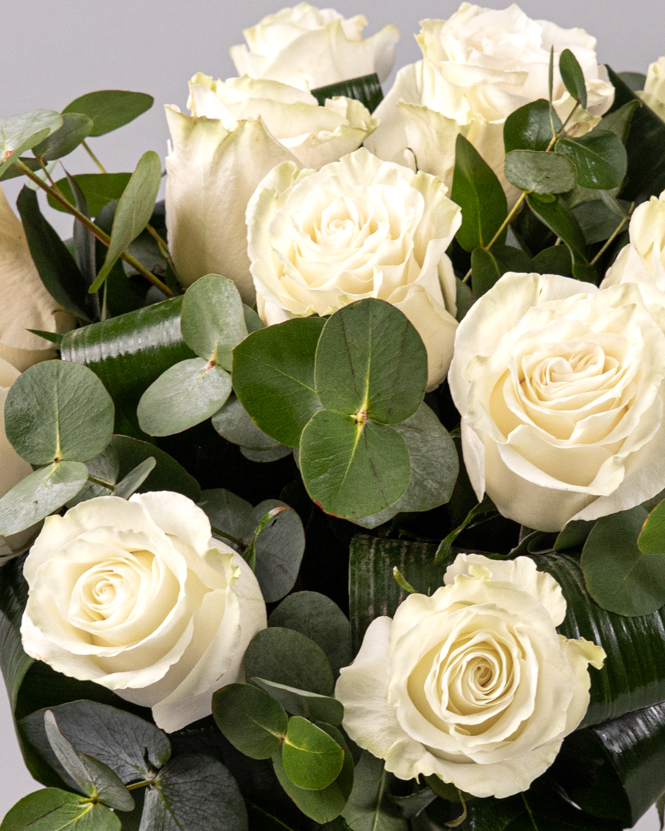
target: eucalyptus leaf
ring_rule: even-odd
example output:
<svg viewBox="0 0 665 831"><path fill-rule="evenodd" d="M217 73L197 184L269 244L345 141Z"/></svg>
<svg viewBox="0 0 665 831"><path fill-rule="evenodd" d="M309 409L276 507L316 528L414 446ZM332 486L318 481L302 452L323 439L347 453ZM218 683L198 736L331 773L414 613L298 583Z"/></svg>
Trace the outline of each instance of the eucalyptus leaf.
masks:
<svg viewBox="0 0 665 831"><path fill-rule="evenodd" d="M99 136L112 131L132 121L151 107L154 101L153 97L142 93L118 90L101 90L78 97L64 108L63 114L72 112L85 114L94 122L90 135Z"/></svg>
<svg viewBox="0 0 665 831"><path fill-rule="evenodd" d="M586 242L580 225L571 210L565 205L561 199L556 199L552 202L544 202L532 195L528 195L527 201L530 208L551 231L563 240L571 253L573 276L580 280L595 283L598 279L594 268L588 262L586 251Z"/></svg>
<svg viewBox="0 0 665 831"><path fill-rule="evenodd" d="M155 457L148 457L135 468L126 475L114 488L114 494L118 497L127 499L137 491L150 475L156 466L156 461Z"/></svg>
<svg viewBox="0 0 665 831"><path fill-rule="evenodd" d="M25 114L18 115L0 122L0 149L2 153L0 161L0 176L4 173L23 153L39 144L60 128L64 121L59 113L45 109L38 109Z"/></svg>
<svg viewBox="0 0 665 831"><path fill-rule="evenodd" d="M201 490L197 481L172 457L164 451L152 444L126 436L117 435L112 438L111 446L119 458L119 475L121 482L136 474L136 469L142 466L148 459L154 459L156 464L147 477L136 489L140 492L144 492L168 490L181 493L196 502L200 498ZM142 472L146 471L144 466Z"/></svg>
<svg viewBox="0 0 665 831"><path fill-rule="evenodd" d="M41 157L43 161L49 161L59 159L71 153L85 140L92 130L93 126L92 120L83 113L71 113L63 114L62 118L63 122L61 127L42 142L31 149L36 157Z"/></svg>
<svg viewBox="0 0 665 831"><path fill-rule="evenodd" d="M212 525L213 534L217 533L222 539L225 532L240 542L240 546L236 546L235 542L227 541L241 552L249 543L256 525L254 518L254 509L250 503L225 489L224 488L205 490L201 493L199 505L207 515Z"/></svg>
<svg viewBox="0 0 665 831"><path fill-rule="evenodd" d="M559 67L562 79L567 90L572 97L578 101L583 110L587 108L587 93L586 84L583 71L576 57L570 49L564 49L561 54L559 60Z"/></svg>
<svg viewBox="0 0 665 831"><path fill-rule="evenodd" d="M287 731L288 717L282 705L264 690L248 684L232 684L222 688L213 695L213 713L217 726L236 749L253 759L269 759L279 751Z"/></svg>
<svg viewBox="0 0 665 831"><path fill-rule="evenodd" d="M69 461L52 464L34 471L15 486L0 499L0 534L5 535L15 534L28 528L60 508L73 498L81 489L87 480L88 472L85 464Z"/></svg>
<svg viewBox="0 0 665 831"><path fill-rule="evenodd" d="M252 523L256 527L268 512L280 509L262 528L254 540L255 573L266 602L271 603L281 599L292 589L296 581L305 549L305 532L300 518L296 512L284 503L277 500L270 500L260 503L252 512Z"/></svg>
<svg viewBox="0 0 665 831"><path fill-rule="evenodd" d="M382 760L375 757L364 750L355 770L353 789L342 815L354 831L407 831L408 826L406 820L401 814L395 803L390 800L386 783L387 774Z"/></svg>
<svg viewBox="0 0 665 831"><path fill-rule="evenodd" d="M75 259L87 287L91 286L96 276L96 240L92 232L76 219L73 227L74 253ZM74 178L65 171L69 185L73 194L77 210L85 216L90 218L89 208L87 198ZM101 314L101 305L97 296L90 297L88 292L89 304L95 318L99 318Z"/></svg>
<svg viewBox="0 0 665 831"><path fill-rule="evenodd" d="M91 174L77 174L72 177L85 196L92 216L97 216L105 205L120 198L131 177L130 173L95 173ZM66 199L75 205L75 198L67 177L57 181L56 185ZM48 200L51 207L60 211L67 210L49 196Z"/></svg>
<svg viewBox="0 0 665 831"><path fill-rule="evenodd" d="M659 555L665 552L665 500L657 504L650 512L640 532L638 539L638 545L641 551L647 555Z"/></svg>
<svg viewBox="0 0 665 831"><path fill-rule="evenodd" d="M625 145L629 135L635 113L640 107L640 101L635 99L625 103L617 109L612 109L612 111L602 117L600 121L587 136L594 135L606 131L613 132Z"/></svg>
<svg viewBox="0 0 665 831"><path fill-rule="evenodd" d="M269 627L256 635L250 644L245 655L245 673L247 678L259 678L328 696L333 694L333 677L329 662L321 648L311 640L298 632L280 627Z"/></svg>
<svg viewBox="0 0 665 831"><path fill-rule="evenodd" d="M137 412L140 428L150 436L164 436L182 432L214 415L226 401L231 392L231 377L224 369L201 358L193 358L179 363L166 370L144 393L139 402Z"/></svg>
<svg viewBox="0 0 665 831"><path fill-rule="evenodd" d="M538 151L546 151L554 137L552 130L549 102L544 99L539 99L517 109L509 115L504 124L504 146L506 154L516 149ZM553 110L554 130L558 131L562 125L558 115Z"/></svg>
<svg viewBox="0 0 665 831"><path fill-rule="evenodd" d="M154 208L161 181L161 163L158 155L153 151L147 151L140 159L119 201L114 220L108 249L104 264L90 290L91 293L98 290L107 278L114 265L121 255L126 252L132 242L144 229L149 222Z"/></svg>
<svg viewBox="0 0 665 831"><path fill-rule="evenodd" d="M251 461L259 463L268 463L282 459L294 452L292 448L279 444L266 450L256 450L252 448L240 447L240 452L242 456Z"/></svg>
<svg viewBox="0 0 665 831"><path fill-rule="evenodd" d="M489 291L502 275L510 271L527 273L531 271L531 260L528 255L521 250L510 246L494 245L491 250L487 251L481 248L475 249L472 253L471 259L472 271L472 285L474 294L478 297Z"/></svg>
<svg viewBox="0 0 665 831"><path fill-rule="evenodd" d="M300 716L311 721L322 721L334 725L341 724L344 713L344 707L337 699L307 691L259 678L251 678L252 684L269 694L277 702L290 714Z"/></svg>
<svg viewBox="0 0 665 831"><path fill-rule="evenodd" d="M23 798L9 811L0 825L1 831L69 831L121 831L121 823L116 814L103 805L81 800L80 795L53 788L47 788L35 792Z"/></svg>
<svg viewBox="0 0 665 831"><path fill-rule="evenodd" d="M60 361L47 361L35 365L22 374L12 386L5 403L5 429L8 439L21 457L35 466L61 460L83 462L91 460L105 449L110 442L113 430L114 406L111 398L98 377L86 367Z"/></svg>
<svg viewBox="0 0 665 831"><path fill-rule="evenodd" d="M555 194L570 191L576 183L576 173L574 165L566 158L556 152L549 152L519 149L511 151L506 155L504 169L506 179L516 187L524 191L542 194Z"/></svg>
<svg viewBox="0 0 665 831"><path fill-rule="evenodd" d="M299 716L294 716L289 719L286 737L282 746L282 763L289 780L298 787L310 790L322 790L330 785L341 772L344 759L344 751L332 737L308 720Z"/></svg>
<svg viewBox="0 0 665 831"><path fill-rule="evenodd" d="M564 155L575 167L577 185L584 187L608 190L620 186L626 174L627 166L627 154L621 139L613 132L594 132L576 139L562 138L557 142L555 155Z"/></svg>
<svg viewBox="0 0 665 831"><path fill-rule="evenodd" d="M486 246L493 238L507 217L507 201L503 188L496 175L468 139L459 133L456 140L455 155L455 165L450 198L462 208L462 224L455 237L464 250L471 252L474 248ZM503 243L505 239L505 230L498 241Z"/></svg>
<svg viewBox="0 0 665 831"><path fill-rule="evenodd" d="M303 429L315 412L321 408L314 383L314 370L316 349L325 319L311 317L292 320L254 332L235 348L233 359L233 382L236 395L258 427L278 442L290 447L297 447Z"/></svg>
<svg viewBox="0 0 665 831"><path fill-rule="evenodd" d="M262 431L251 418L243 406L241 401L232 396L212 418L213 427L225 439L244 448L260 451L274 450L282 445Z"/></svg>
<svg viewBox="0 0 665 831"><path fill-rule="evenodd" d="M324 105L326 99L342 96L358 100L372 113L384 98L380 82L377 73L359 77L312 89L311 93L317 100L320 105Z"/></svg>
<svg viewBox="0 0 665 831"><path fill-rule="evenodd" d="M614 233L621 223L626 224L626 219L622 216L617 216L616 211L609 207L603 198L591 201L585 201L572 208L573 212L583 232L586 244L591 245L606 240Z"/></svg>

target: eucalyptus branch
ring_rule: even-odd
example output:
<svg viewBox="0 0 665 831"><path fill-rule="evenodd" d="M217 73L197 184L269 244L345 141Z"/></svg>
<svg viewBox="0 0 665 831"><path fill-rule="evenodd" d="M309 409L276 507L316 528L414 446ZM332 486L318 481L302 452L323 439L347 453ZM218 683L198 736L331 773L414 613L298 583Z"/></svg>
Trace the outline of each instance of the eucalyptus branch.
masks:
<svg viewBox="0 0 665 831"><path fill-rule="evenodd" d="M602 247L590 262L591 267L596 264L596 263L609 247L621 231L624 226L629 220L633 209L634 203L631 204L628 214L622 218L620 222L611 235L607 240Z"/></svg>
<svg viewBox="0 0 665 831"><path fill-rule="evenodd" d="M82 146L86 151L101 173L106 174L107 172L105 168L89 146L86 141L82 141Z"/></svg>
<svg viewBox="0 0 665 831"><path fill-rule="evenodd" d="M111 483L93 476L89 474L88 477L88 481L92 483L106 488L107 489L112 491L115 490L115 486Z"/></svg>

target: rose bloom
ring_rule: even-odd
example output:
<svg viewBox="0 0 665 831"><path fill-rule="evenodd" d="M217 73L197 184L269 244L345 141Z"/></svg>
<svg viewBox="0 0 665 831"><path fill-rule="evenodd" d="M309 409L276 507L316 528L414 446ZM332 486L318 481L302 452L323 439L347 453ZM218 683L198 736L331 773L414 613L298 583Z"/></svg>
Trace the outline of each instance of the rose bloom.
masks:
<svg viewBox="0 0 665 831"><path fill-rule="evenodd" d="M370 297L386 300L404 313L420 334L428 352L428 389L441 383L450 364L456 321L456 285L452 265L445 252L461 223L460 209L446 196L447 188L438 178L398 165L382 162L362 148L319 171L297 169L291 162L277 166L259 185L247 208L248 248L257 295L257 311L269 326L295 317L329 314L354 301Z"/></svg>
<svg viewBox="0 0 665 831"><path fill-rule="evenodd" d="M451 394L462 417L462 439L465 465L479 500L486 491L503 515L538 531L558 531L570 520L590 520L635 507L665 489L665 424L663 413L665 362L665 298L645 305L637 284L623 283L600 291L589 284L560 276L508 273L477 301L461 323L455 340L455 354L449 375Z"/></svg>
<svg viewBox="0 0 665 831"><path fill-rule="evenodd" d="M475 796L503 798L524 790L552 764L565 737L579 725L588 709L590 681L588 664L601 668L605 650L585 640L568 640L555 631L566 615L566 602L554 577L537 571L533 561L523 556L511 561L497 561L475 554L460 554L445 573L444 584L430 596L412 594L397 608L394 618L380 617L371 622L354 663L342 670L334 692L345 708L343 727L356 744L385 760L386 770L405 780L433 774Z"/></svg>
<svg viewBox="0 0 665 831"><path fill-rule="evenodd" d="M373 36L363 40L362 35L368 20L361 14L346 20L334 9L319 9L303 1L296 6L265 17L256 25L243 31L246 43L231 47L230 53L239 74L279 81L303 89L313 89L346 80L377 73L381 82L389 76L394 63L394 47L399 38L399 30L393 25L389 25Z"/></svg>
<svg viewBox="0 0 665 831"><path fill-rule="evenodd" d="M511 197L518 193L506 182L503 172L504 155L503 128L506 118L520 107L541 98L547 99L550 49L554 49L553 103L559 116L565 121L575 103L565 88L559 72L559 57L566 47L574 53L584 71L588 97L588 111L579 110L567 128L568 134L579 135L587 131L612 104L614 92L604 67L598 66L595 50L596 40L581 29L563 29L550 22L530 20L515 4L504 10L486 9L465 2L449 20L424 20L418 39L424 59L400 69L393 87L375 113L381 124L366 146L380 158L411 165L440 176L450 185L452 180L456 137L460 132L473 144L500 179Z"/></svg>
<svg viewBox="0 0 665 831"><path fill-rule="evenodd" d="M644 90L637 93L642 100L665 122L665 56L660 58L655 62L651 63L648 69Z"/></svg>
<svg viewBox="0 0 665 831"><path fill-rule="evenodd" d="M110 495L83 502L62 516L49 516L23 567L30 591L21 629L24 649L31 657L45 662L61 673L78 679L95 681L135 704L151 708L157 725L170 732L210 714L212 694L219 688L242 678L242 659L253 635L266 627L266 609L258 583L249 565L227 545L211 538L211 526L204 512L182 494L152 491L124 500Z"/></svg>

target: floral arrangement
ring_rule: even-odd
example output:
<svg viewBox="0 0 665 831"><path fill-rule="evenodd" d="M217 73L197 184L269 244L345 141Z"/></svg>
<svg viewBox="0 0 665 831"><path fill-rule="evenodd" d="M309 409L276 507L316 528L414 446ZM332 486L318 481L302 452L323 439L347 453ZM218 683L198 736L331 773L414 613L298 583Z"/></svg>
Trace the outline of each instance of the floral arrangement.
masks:
<svg viewBox="0 0 665 831"><path fill-rule="evenodd" d="M0 179L25 178L15 213L0 192L0 661L26 766L44 788L24 797L3 819L1 831L73 829L163 831L391 831L573 829L616 831L631 827L665 790L665 57L644 76L599 65L591 35L529 18L515 5L500 12L465 3L447 20L424 20L418 37L423 59L401 69L384 99L398 33L393 25L363 39L366 20L302 4L263 18L231 52L239 75L222 82L199 72L190 80L188 114L169 104L165 202L156 202L163 174L159 155L148 150L131 173L108 173L94 152L94 138L131 122L154 103L147 94L115 90L86 93L60 112L40 110L1 121ZM62 241L43 213L38 194L73 217L73 238ZM82 144L95 172L69 172L67 155Z"/></svg>

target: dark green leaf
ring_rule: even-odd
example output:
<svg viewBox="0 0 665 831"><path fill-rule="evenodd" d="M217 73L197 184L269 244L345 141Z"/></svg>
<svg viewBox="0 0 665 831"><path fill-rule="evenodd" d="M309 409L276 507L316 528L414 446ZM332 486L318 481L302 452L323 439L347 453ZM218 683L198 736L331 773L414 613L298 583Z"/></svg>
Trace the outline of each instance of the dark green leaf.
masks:
<svg viewBox="0 0 665 831"><path fill-rule="evenodd" d="M35 156L40 157L45 161L55 160L66 156L79 146L91 132L93 125L92 120L86 115L72 112L62 116L63 124L57 131L32 149Z"/></svg>
<svg viewBox="0 0 665 831"><path fill-rule="evenodd" d="M321 406L315 390L314 371L316 348L325 320L320 318L303 318L289 321L254 332L235 348L233 359L233 381L235 393L257 426L277 441L290 447L298 447L301 432L312 416Z"/></svg>
<svg viewBox="0 0 665 831"><path fill-rule="evenodd" d="M665 552L665 500L651 510L638 538L638 544L640 549L644 554L651 555L658 555Z"/></svg>
<svg viewBox="0 0 665 831"><path fill-rule="evenodd" d="M93 233L79 221L75 221L73 230L74 250L76 262L88 288L93 283L96 276L96 241ZM69 185L73 193L77 210L85 216L90 218L89 206L85 195L74 178L65 171ZM101 306L98 295L91 297L88 292L88 303L95 318L100 318Z"/></svg>
<svg viewBox="0 0 665 831"><path fill-rule="evenodd" d="M557 142L555 155L565 156L575 167L577 185L584 187L608 190L620 186L626 174L627 166L627 153L621 140L614 132L597 132L575 139L562 138Z"/></svg>
<svg viewBox="0 0 665 831"><path fill-rule="evenodd" d="M117 483L114 489L114 494L121 498L127 499L137 491L150 475L156 466L156 459L153 457L148 457L135 468L126 475L121 481Z"/></svg>
<svg viewBox="0 0 665 831"><path fill-rule="evenodd" d="M36 193L25 186L18 197L17 204L32 257L36 268L44 285L51 295L63 308L82 320L87 320L89 303L86 282L71 254L56 232L41 214Z"/></svg>
<svg viewBox="0 0 665 831"><path fill-rule="evenodd" d="M99 379L86 367L58 361L46 361L31 367L16 380L7 396L5 404L5 429L8 438L18 453L34 466L61 460L84 462L92 459L105 449L112 437L114 409L112 400Z"/></svg>
<svg viewBox="0 0 665 831"><path fill-rule="evenodd" d="M490 289L502 275L508 272L528 273L532 271L530 257L521 250L508 246L494 245L489 252L481 248L473 250L471 259L472 269L472 287L476 297L480 297Z"/></svg>
<svg viewBox="0 0 665 831"><path fill-rule="evenodd" d="M614 133L624 145L628 138L635 113L640 107L640 101L635 99L624 104L620 107L604 116L588 135L595 135L599 133L608 131Z"/></svg>
<svg viewBox="0 0 665 831"><path fill-rule="evenodd" d="M183 298L175 298L109 320L69 332L63 339L61 354L63 360L87 365L99 376L114 400L116 407L115 431L140 438L146 436L140 431L136 415L137 406L143 392L169 367L195 355L182 340L180 329L180 309Z"/></svg>
<svg viewBox="0 0 665 831"><path fill-rule="evenodd" d="M3 566L0 577L0 666L7 690L12 713L16 707L18 693L24 678L33 661L23 650L20 629L23 613L27 599L27 584L23 576L23 562L15 558Z"/></svg>
<svg viewBox="0 0 665 831"><path fill-rule="evenodd" d="M540 194L554 194L570 191L575 185L575 168L570 161L557 153L529 150L514 150L506 155L504 168L506 179L519 189Z"/></svg>
<svg viewBox="0 0 665 831"><path fill-rule="evenodd" d="M247 807L249 826L249 831L292 831L291 827L287 826L280 820L253 804L248 802Z"/></svg>
<svg viewBox="0 0 665 831"><path fill-rule="evenodd" d="M387 774L382 760L375 757L365 750L355 769L353 789L342 815L354 831L407 831L407 823L394 803L390 800L386 783Z"/></svg>
<svg viewBox="0 0 665 831"><path fill-rule="evenodd" d="M562 239L570 251L573 263L573 276L580 280L595 283L597 279L596 271L589 264L587 259L585 238L577 220L572 212L560 199L556 199L552 202L545 202L532 195L528 195L527 201L530 208L552 232Z"/></svg>
<svg viewBox="0 0 665 831"><path fill-rule="evenodd" d="M333 676L326 656L317 644L298 632L288 629L271 627L258 633L250 644L245 656L245 673L247 678L259 678L328 696L333 693Z"/></svg>
<svg viewBox="0 0 665 831"><path fill-rule="evenodd" d="M229 279L210 273L196 281L187 292L183 301L181 316L181 329L184 340L199 357L216 363L227 370L231 371L233 350L248 334L244 318L243 305L235 284Z"/></svg>
<svg viewBox="0 0 665 831"><path fill-rule="evenodd" d="M627 71L617 73L617 77L634 92L643 91L646 84L646 75L643 73Z"/></svg>
<svg viewBox="0 0 665 831"><path fill-rule="evenodd" d="M326 323L321 334L316 351L315 386L322 406L350 415L358 413L382 423L396 424L413 415L422 401L427 381L427 354L421 339L414 327L400 311L387 302L375 299L369 299L348 305L335 313Z"/></svg>
<svg viewBox="0 0 665 831"><path fill-rule="evenodd" d="M151 457L156 460L156 466L137 490L141 492L168 490L181 493L196 502L200 498L201 492L198 482L174 459L164 451L152 444L126 436L117 435L112 438L111 446L117 454L120 468L119 475L123 480L145 461Z"/></svg>
<svg viewBox="0 0 665 831"><path fill-rule="evenodd" d="M178 363L166 370L144 393L139 402L137 412L140 428L150 436L164 436L182 432L214 415L225 402L231 392L231 376L224 369L201 358L193 358Z"/></svg>
<svg viewBox="0 0 665 831"><path fill-rule="evenodd" d="M94 804L89 801L82 801L82 796L53 788L47 788L35 792L23 798L8 812L0 826L1 831L71 831L120 831L122 825L116 814L101 804Z"/></svg>
<svg viewBox="0 0 665 831"><path fill-rule="evenodd" d="M418 816L436 799L436 795L431 788L424 788L414 793L404 796L392 796L392 800L398 808L401 815L407 819L411 819Z"/></svg>
<svg viewBox="0 0 665 831"><path fill-rule="evenodd" d="M585 201L573 207L573 212L583 232L587 244L591 245L608 239L616 230L623 218L602 199L590 201Z"/></svg>
<svg viewBox="0 0 665 831"><path fill-rule="evenodd" d="M213 427L226 440L243 447L258 451L272 450L283 446L265 433L256 425L247 412L239 399L232 397L226 403L212 418Z"/></svg>
<svg viewBox="0 0 665 831"><path fill-rule="evenodd" d="M0 176L25 152L34 147L44 140L62 126L63 120L61 115L53 111L45 109L40 109L24 114L0 121Z"/></svg>
<svg viewBox="0 0 665 831"><path fill-rule="evenodd" d="M90 135L95 136L103 135L129 123L151 107L154 101L152 96L141 93L117 90L103 90L90 93L77 98L64 108L63 113L73 112L86 114L93 122L93 128Z"/></svg>
<svg viewBox="0 0 665 831"><path fill-rule="evenodd" d="M456 236L457 240L464 249L470 252L476 248L486 246L493 238L507 216L507 201L504 191L496 175L469 141L459 133L456 140L455 163L451 193L451 199L462 208L462 224ZM503 243L505 239L505 231L497 242Z"/></svg>
<svg viewBox="0 0 665 831"><path fill-rule="evenodd" d="M373 74L359 77L311 90L311 94L316 98L320 105L324 104L326 99L342 96L358 100L366 106L370 113L374 111L384 98L380 82L377 73Z"/></svg>
<svg viewBox="0 0 665 831"><path fill-rule="evenodd" d="M202 755L188 755L174 758L160 771L154 784L148 789L139 831L230 831L247 831L247 814L242 796L235 781L227 769L215 759Z"/></svg>
<svg viewBox="0 0 665 831"><path fill-rule="evenodd" d="M587 95L586 84L583 71L576 57L570 49L564 49L559 58L559 67L562 79L567 90L572 97L579 102L580 106L585 110L587 106Z"/></svg>
<svg viewBox="0 0 665 831"><path fill-rule="evenodd" d="M241 753L254 759L268 759L280 750L281 744L287 732L288 718L284 708L272 696L255 686L244 684L231 684L217 691L213 697L213 713L217 726L226 737Z"/></svg>
<svg viewBox="0 0 665 831"><path fill-rule="evenodd" d="M227 490L221 488L202 491L199 505L210 519L214 535L217 532L224 532L242 543L236 550L243 550L250 540L256 525L254 518L254 510L250 503ZM220 539L225 539L221 534Z"/></svg>
<svg viewBox="0 0 665 831"><path fill-rule="evenodd" d="M24 173L13 163L0 174L0 181L4 181L22 176ZM14 157L14 161L19 161L28 167L33 172L41 171L41 166L38 160L32 157L23 156L18 158Z"/></svg>
<svg viewBox="0 0 665 831"><path fill-rule="evenodd" d="M15 534L30 527L63 506L79 492L87 480L88 472L85 464L67 461L53 464L35 471L20 482L0 499L0 534L5 535Z"/></svg>
<svg viewBox="0 0 665 831"><path fill-rule="evenodd" d="M59 762L71 777L80 791L89 797L94 798L111 808L123 811L131 811L134 807L134 799L113 770L93 757L79 752L61 733L52 711L48 710L44 715L45 730L49 743Z"/></svg>
<svg viewBox="0 0 665 831"><path fill-rule="evenodd" d="M254 544L255 560L255 573L266 602L271 603L281 599L293 588L297 578L305 548L305 532L301 521L297 513L284 503L277 500L267 500L254 507L252 514L252 523L255 529L268 512L278 510L263 527L256 537Z"/></svg>
<svg viewBox="0 0 665 831"><path fill-rule="evenodd" d="M267 463L279 460L291 454L293 449L284 445L279 444L266 450L256 450L252 448L240 447L240 454L251 461L259 463Z"/></svg>
<svg viewBox="0 0 665 831"><path fill-rule="evenodd" d="M337 677L340 668L351 663L353 655L351 648L351 627L348 619L337 605L328 597L317 592L303 591L289 595L271 614L267 624L297 631L314 641L324 652L328 658L335 677ZM334 724L329 718L321 719Z"/></svg>
<svg viewBox="0 0 665 831"><path fill-rule="evenodd" d="M540 99L519 108L509 115L504 124L504 145L506 154L516 149L539 151L546 151L553 138L549 104L546 100ZM559 130L562 126L558 115L554 111L554 129Z"/></svg>
<svg viewBox="0 0 665 831"><path fill-rule="evenodd" d="M318 694L259 678L251 678L252 684L269 694L290 714L300 716L311 721L322 721L334 725L341 724L344 713L343 705L335 698Z"/></svg>
<svg viewBox="0 0 665 831"><path fill-rule="evenodd" d="M77 174L73 177L85 196L88 203L90 214L95 217L105 205L120 198L131 177L131 173L98 173L96 174ZM75 199L67 178L57 180L56 185L68 201L75 205ZM49 205L57 210L62 211L67 210L49 196Z"/></svg>
<svg viewBox="0 0 665 831"><path fill-rule="evenodd" d="M289 719L287 733L282 749L282 764L289 779L298 787L310 790L322 790L330 785L338 776L343 768L344 752L331 736L309 721L299 716L294 716Z"/></svg>
<svg viewBox="0 0 665 831"><path fill-rule="evenodd" d="M665 545L657 546L653 553L645 552L638 547L638 537L647 518L647 512L639 506L630 510L602 517L597 521L585 543L581 563L588 591L595 601L603 608L621 615L636 616L651 614L665 604Z"/></svg>
<svg viewBox="0 0 665 831"><path fill-rule="evenodd" d="M158 155L153 151L147 151L140 159L137 166L119 200L114 219L109 246L104 264L89 292L97 291L105 281L119 257L126 252L132 242L144 229L149 222L152 215L161 182L161 163Z"/></svg>
<svg viewBox="0 0 665 831"><path fill-rule="evenodd" d="M358 424L351 415L326 410L316 413L303 432L301 442L300 467L309 496L328 513L348 519L360 518L376 514L393 504L406 492L410 477L409 453L403 439L394 428L369 420Z"/></svg>

